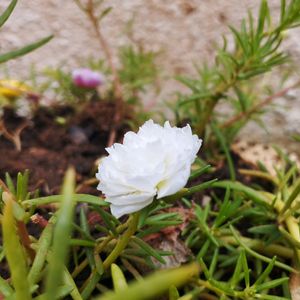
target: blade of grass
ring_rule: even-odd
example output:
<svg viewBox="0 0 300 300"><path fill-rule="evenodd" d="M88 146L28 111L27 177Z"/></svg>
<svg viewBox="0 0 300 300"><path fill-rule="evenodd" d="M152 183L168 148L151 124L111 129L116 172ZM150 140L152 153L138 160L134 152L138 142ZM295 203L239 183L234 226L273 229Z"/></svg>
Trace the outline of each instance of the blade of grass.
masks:
<svg viewBox="0 0 300 300"><path fill-rule="evenodd" d="M94 205L99 206L109 206L109 203L105 202L104 199L97 196L90 195L86 194L74 194L72 195L73 201L74 201L78 203L85 203ZM23 204L31 206L34 205L38 206L53 203L62 202L63 198L63 195L51 195L53 196L49 196L32 199L24 201Z"/></svg>
<svg viewBox="0 0 300 300"><path fill-rule="evenodd" d="M22 48L5 53L0 55L0 64L6 62L10 60L24 55L31 52L36 49L42 46L51 40L54 37L51 35L38 41L28 45Z"/></svg>
<svg viewBox="0 0 300 300"><path fill-rule="evenodd" d="M0 276L0 293L6 298L11 297L14 292L12 288L7 281Z"/></svg>
<svg viewBox="0 0 300 300"><path fill-rule="evenodd" d="M16 195L16 192L14 184L12 179L9 173L6 172L5 175L5 180L8 188L10 192L14 195Z"/></svg>
<svg viewBox="0 0 300 300"><path fill-rule="evenodd" d="M263 283L257 286L256 289L258 291L264 290L268 290L278 286L284 283L284 282L288 282L289 278L290 277L282 277L284 278L280 278Z"/></svg>
<svg viewBox="0 0 300 300"><path fill-rule="evenodd" d="M80 223L81 227L85 234L87 236L92 239L91 235L90 234L89 224L88 223L85 212L83 207L81 207L80 212ZM89 249L87 246L84 250L90 266L91 271L92 270L95 268L95 264L93 252L93 249ZM92 242L93 246L91 247L94 247L96 243Z"/></svg>
<svg viewBox="0 0 300 300"><path fill-rule="evenodd" d="M67 256L70 240L72 224L73 215L74 211L74 202L73 197L75 186L75 173L74 169L69 169L66 173L64 182L63 187L63 198L62 203L57 219L54 230L54 234L52 251L50 259L49 266L46 283L46 293L45 300L52 300L56 295L58 286L62 283L65 261L66 263Z"/></svg>
<svg viewBox="0 0 300 300"><path fill-rule="evenodd" d="M284 205L280 213L282 215L290 208L293 202L298 196L300 192L300 181L299 181L292 192L287 200L284 204Z"/></svg>
<svg viewBox="0 0 300 300"><path fill-rule="evenodd" d="M242 192L254 202L254 203L265 206L270 207L270 205L268 199L262 195L262 194L257 191L238 182L234 182L225 180L224 181L220 181L212 183L211 187L216 188L221 188L225 189L230 188L231 190L235 190L241 192Z"/></svg>
<svg viewBox="0 0 300 300"><path fill-rule="evenodd" d="M17 3L17 0L12 0L8 7L6 9L2 14L0 17L0 27L5 23L13 11Z"/></svg>
<svg viewBox="0 0 300 300"><path fill-rule="evenodd" d="M119 292L126 289L128 285L127 284L126 279L122 271L119 266L113 263L111 266L111 272L114 289L117 292Z"/></svg>
<svg viewBox="0 0 300 300"><path fill-rule="evenodd" d="M211 169L211 165L207 165L199 169L194 171L195 172L192 172L189 178L189 180L193 180L205 173L209 171Z"/></svg>
<svg viewBox="0 0 300 300"><path fill-rule="evenodd" d="M72 289L69 293L71 296L73 300L82 300L82 298L78 289L75 282L74 281L71 275L67 269L68 268L64 267L63 277L64 283L68 286L72 287ZM59 294L58 291L57 294Z"/></svg>
<svg viewBox="0 0 300 300"><path fill-rule="evenodd" d="M235 229L230 224L230 229L234 237L239 244L244 248L247 253L263 261L269 263L273 260L256 252L247 246L239 237ZM290 272L297 272L297 270L283 263L275 261L275 263L274 263L277 267L281 268Z"/></svg>
<svg viewBox="0 0 300 300"><path fill-rule="evenodd" d="M180 295L177 289L173 284L171 287L170 285L169 292L169 300L178 300L180 297Z"/></svg>
<svg viewBox="0 0 300 300"><path fill-rule="evenodd" d="M51 221L50 220L47 226L43 231L39 240L38 245L38 249L34 260L31 268L28 275L28 280L32 285L38 282L39 277L45 263L48 251L51 243L53 232L53 225Z"/></svg>
<svg viewBox="0 0 300 300"><path fill-rule="evenodd" d="M213 186L214 184L218 179L212 179L214 180L210 180L206 182L200 184L187 189L187 192L183 195L185 196L189 196L197 192L199 192L205 189L207 189Z"/></svg>
<svg viewBox="0 0 300 300"><path fill-rule="evenodd" d="M25 253L21 245L17 232L15 220L13 214L13 199L8 199L4 208L4 212L2 221L3 239L4 246L7 260L9 265L11 276L12 281L15 291L15 300L28 300L32 299L31 296L29 284L27 278L27 268L25 256Z"/></svg>
<svg viewBox="0 0 300 300"><path fill-rule="evenodd" d="M157 296L168 290L171 285L177 287L182 285L188 281L194 276L198 274L199 270L199 266L196 264L192 264L175 269L157 272L153 274L146 278L142 281L136 282L128 286L127 290L121 290L114 293L113 292L109 292L100 297L96 297L95 300L114 300L133 299L137 300L148 299L157 299Z"/></svg>
<svg viewBox="0 0 300 300"><path fill-rule="evenodd" d="M274 256L268 265L263 272L257 279L253 285L254 286L260 285L263 281L264 282L272 270L274 266L276 260L276 256Z"/></svg>
<svg viewBox="0 0 300 300"><path fill-rule="evenodd" d="M72 286L64 285L61 286L57 288L57 292L55 300L58 299L64 299L64 297L66 297L72 292L73 288ZM45 295L47 294L42 294L32 299L35 300L45 300Z"/></svg>
<svg viewBox="0 0 300 300"><path fill-rule="evenodd" d="M23 176L21 172L19 172L17 176L17 184L16 199L18 203L20 201L23 188L23 183L22 185L23 180Z"/></svg>
<svg viewBox="0 0 300 300"><path fill-rule="evenodd" d="M234 165L227 143L222 133L216 124L212 123L212 129L214 132L220 144L220 145L224 152L227 160L230 175L230 179L234 181L236 180L236 177Z"/></svg>
<svg viewBox="0 0 300 300"><path fill-rule="evenodd" d="M159 253L149 245L141 239L138 238L133 236L131 239L131 240L141 248L149 255L157 259L160 263L164 264L166 263L165 261Z"/></svg>

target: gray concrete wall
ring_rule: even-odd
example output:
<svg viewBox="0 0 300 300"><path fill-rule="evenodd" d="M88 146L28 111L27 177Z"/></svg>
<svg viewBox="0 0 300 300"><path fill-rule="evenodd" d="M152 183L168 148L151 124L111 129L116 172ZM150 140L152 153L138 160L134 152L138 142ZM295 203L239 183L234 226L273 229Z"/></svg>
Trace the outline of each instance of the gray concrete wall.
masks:
<svg viewBox="0 0 300 300"><path fill-rule="evenodd" d="M133 38L147 49L161 51L159 58L159 64L169 75L194 73L193 62L209 61L213 59L216 42L221 43L221 35L229 33L227 25L232 24L237 25L246 14L249 8L255 11L259 8L259 0L117 0L106 0L105 4L113 6L113 10L103 23L103 32L112 48L116 49L120 46L128 43L128 37L124 34L127 23L134 18ZM7 23L1 30L1 38L0 47L2 52L22 45L35 40L51 33L55 34L55 38L47 45L32 54L9 63L9 68L12 74L19 77L27 77L30 65L35 64L38 69L42 69L46 66L56 66L62 63L70 68L78 65L78 61L83 60L89 56L102 56L102 52L98 45L88 21L72 0L20 0L12 16ZM267 120L271 126L272 141L293 131L300 131L300 104L298 94L294 95L293 101L283 102L288 105L285 109L280 108ZM299 29L288 35L285 45L292 54L297 64L300 54L300 48ZM160 98L166 99L171 92L183 88L173 80L168 80L164 85ZM270 135L266 135L255 127L250 127L251 133L262 139L270 139ZM269 0L270 4L275 13L279 11L280 0ZM0 11L10 2L8 0L0 0ZM249 137L247 129L245 135Z"/></svg>

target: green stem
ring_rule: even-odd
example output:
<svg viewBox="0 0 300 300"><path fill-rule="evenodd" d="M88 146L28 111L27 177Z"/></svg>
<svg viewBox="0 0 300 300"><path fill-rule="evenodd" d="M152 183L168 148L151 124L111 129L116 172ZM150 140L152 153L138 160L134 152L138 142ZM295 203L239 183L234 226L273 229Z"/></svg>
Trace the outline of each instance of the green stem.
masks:
<svg viewBox="0 0 300 300"><path fill-rule="evenodd" d="M292 217L294 216L289 215L284 219L284 221L288 230L292 237L298 242L300 242L300 236L299 223L296 218ZM285 206L285 205L283 201L279 199L277 199L274 205L274 207L278 212L280 216ZM294 248L297 257L298 267L299 269L300 259L300 249ZM279 219L279 222L283 221L283 220Z"/></svg>
<svg viewBox="0 0 300 300"><path fill-rule="evenodd" d="M138 212L131 215L128 221L128 228L118 240L116 245L108 257L104 260L103 265L103 269L106 270L111 266L120 255L129 243L130 239L134 234L136 231L138 226L139 216L139 212ZM84 286L84 288L81 295L83 299L88 299L90 296L99 280L100 280L101 276L97 271L98 270L93 270L90 276L86 281L83 286Z"/></svg>
<svg viewBox="0 0 300 300"><path fill-rule="evenodd" d="M16 224L22 245L23 245L31 261L34 261L35 256L35 252L31 247L31 243L28 231L27 230L25 223L22 221L18 221L17 219Z"/></svg>
<svg viewBox="0 0 300 300"><path fill-rule="evenodd" d="M278 179L269 174L269 173L257 170L239 169L238 168L238 172L243 175L246 175L258 178L261 178L269 181L275 185L276 187L279 184Z"/></svg>
<svg viewBox="0 0 300 300"><path fill-rule="evenodd" d="M73 300L82 300L82 298L73 279L71 275L65 267L64 270L63 277L64 281L67 285L72 287L72 292L71 290L70 294Z"/></svg>
<svg viewBox="0 0 300 300"><path fill-rule="evenodd" d="M230 89L236 82L237 80L237 76L241 70L236 70L236 73L230 81L225 83L221 82L219 86L216 89L215 93L210 96L205 104L205 110L197 125L196 124L195 133L198 134L199 136L203 136L207 125L210 120L214 110L219 101L224 95L224 93Z"/></svg>
<svg viewBox="0 0 300 300"><path fill-rule="evenodd" d="M219 98L216 102L216 100L212 100L210 99L206 105L205 111L203 112L203 116L200 120L202 121L197 124L195 131L199 136L203 136L204 134L205 129L211 117L215 107L218 102Z"/></svg>
<svg viewBox="0 0 300 300"><path fill-rule="evenodd" d="M209 290L214 292L219 295L219 296L224 295L224 291L214 286L208 281L203 280L199 279L198 282L199 286L203 287Z"/></svg>
<svg viewBox="0 0 300 300"><path fill-rule="evenodd" d="M275 195L268 193L263 193L259 192L240 183L236 182L233 183L229 181L221 181L213 184L213 187L224 188L230 187L234 190L243 192L254 202L261 205L266 205L271 207L274 199ZM278 223L285 222L287 228L292 237L297 241L300 242L300 234L299 223L296 218L290 215L286 216L283 220L281 213L284 207L284 203L281 199L277 198L274 204L274 209L279 213L278 219ZM295 249L296 257L298 264L298 268L299 270L300 256L300 249Z"/></svg>
<svg viewBox="0 0 300 300"><path fill-rule="evenodd" d="M262 241L257 239L253 239L240 236L240 240L250 248L263 254L271 257L276 256L288 259L290 259L294 257L294 253L292 249L283 246L278 244L273 244L267 245ZM218 238L223 242L227 244L234 245L238 245L238 243L234 237L232 236L222 236Z"/></svg>
<svg viewBox="0 0 300 300"><path fill-rule="evenodd" d="M272 261L269 257L262 255L257 252L256 252L246 245L240 238L234 228L230 224L230 230L231 230L234 237L240 245L241 246L245 249L246 252L254 257L263 261L269 263ZM283 263L277 261L276 260L274 264L278 267L290 272L298 272L295 269Z"/></svg>
<svg viewBox="0 0 300 300"><path fill-rule="evenodd" d="M103 265L104 269L108 269L115 260L120 256L121 252L125 249L129 242L131 237L136 232L138 224L139 217L139 213L136 213L131 216L131 219L128 228L118 241L117 244L113 250L103 263Z"/></svg>
<svg viewBox="0 0 300 300"><path fill-rule="evenodd" d="M97 245L96 248L95 252L98 254L105 248L110 241L114 239L114 236L110 235L111 236L108 236ZM74 278L81 273L81 271L88 265L88 261L89 260L85 259L73 270L72 275L73 279ZM128 227L130 219L128 219L125 223L118 226L116 230L119 235L121 233Z"/></svg>

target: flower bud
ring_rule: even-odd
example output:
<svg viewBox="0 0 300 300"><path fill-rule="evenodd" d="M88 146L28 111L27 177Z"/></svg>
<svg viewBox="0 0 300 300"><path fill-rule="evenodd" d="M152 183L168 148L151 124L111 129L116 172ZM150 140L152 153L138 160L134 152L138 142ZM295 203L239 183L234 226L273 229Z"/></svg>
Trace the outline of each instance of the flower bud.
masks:
<svg viewBox="0 0 300 300"><path fill-rule="evenodd" d="M72 78L73 84L77 86L77 87L93 89L100 85L104 84L104 78L103 74L93 71L87 68L81 68L73 70L72 74Z"/></svg>

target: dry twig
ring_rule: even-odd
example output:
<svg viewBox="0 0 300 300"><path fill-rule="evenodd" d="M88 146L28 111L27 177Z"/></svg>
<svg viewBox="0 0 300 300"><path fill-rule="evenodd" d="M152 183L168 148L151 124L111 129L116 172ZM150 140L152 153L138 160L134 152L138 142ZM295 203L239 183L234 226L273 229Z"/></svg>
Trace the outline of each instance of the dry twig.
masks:
<svg viewBox="0 0 300 300"><path fill-rule="evenodd" d="M5 125L3 120L0 120L0 134L4 134L3 135L5 138L15 144L16 150L20 152L22 148L21 143L21 134L24 129L30 125L30 122L28 121L23 122L20 126L16 128L15 132L12 133L8 131Z"/></svg>
<svg viewBox="0 0 300 300"><path fill-rule="evenodd" d="M295 83L290 86L289 86L274 94L267 97L261 102L256 105L249 110L245 112L242 112L236 115L221 125L221 128L226 128L231 126L231 125L244 118L249 118L252 114L256 113L260 110L265 106L271 103L273 100L277 98L282 97L288 93L291 89L297 88L300 84L300 80Z"/></svg>
<svg viewBox="0 0 300 300"><path fill-rule="evenodd" d="M115 110L114 119L113 118L114 123L112 126L109 136L108 142L108 146L111 146L115 141L117 133L117 129L118 129L122 122L124 112L123 101L122 89L120 79L115 65L113 60L113 56L110 48L102 33L100 24L100 20L95 11L95 5L94 0L88 0L87 4L83 5L79 0L75 0L75 2L82 11L84 11L87 16L90 20L100 45L103 50L108 63L113 75L113 85L114 93L116 104Z"/></svg>

